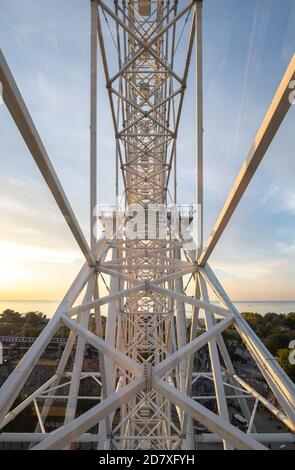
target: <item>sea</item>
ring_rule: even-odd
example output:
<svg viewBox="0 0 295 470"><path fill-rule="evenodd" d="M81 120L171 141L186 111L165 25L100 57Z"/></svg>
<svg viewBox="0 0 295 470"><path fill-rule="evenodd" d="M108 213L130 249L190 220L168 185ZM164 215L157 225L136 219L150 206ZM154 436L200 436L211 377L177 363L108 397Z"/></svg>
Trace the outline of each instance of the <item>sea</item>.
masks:
<svg viewBox="0 0 295 470"><path fill-rule="evenodd" d="M18 312L23 313L38 311L44 313L49 318L51 317L59 305L60 301L56 300L45 301L43 300L6 300L0 301L0 313L7 309L11 309ZM255 312L264 315L269 312L284 314L291 312L295 312L295 301L234 301L233 303L240 312ZM212 302L218 305L218 302Z"/></svg>

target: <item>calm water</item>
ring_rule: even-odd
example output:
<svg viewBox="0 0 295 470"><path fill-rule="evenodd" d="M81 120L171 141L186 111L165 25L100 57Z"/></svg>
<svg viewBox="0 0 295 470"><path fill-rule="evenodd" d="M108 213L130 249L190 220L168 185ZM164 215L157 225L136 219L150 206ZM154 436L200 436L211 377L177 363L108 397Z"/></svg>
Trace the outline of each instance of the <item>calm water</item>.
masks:
<svg viewBox="0 0 295 470"><path fill-rule="evenodd" d="M295 301L258 301L260 302L254 301L244 301L240 302L236 301L238 302L234 302L235 305L240 312L255 312L263 315L269 312L286 314L284 313L295 312Z"/></svg>
<svg viewBox="0 0 295 470"><path fill-rule="evenodd" d="M237 301L233 302L240 312L256 312L263 315L269 312L282 313L295 312L295 301L259 301L261 302L253 301L245 301L241 302ZM0 301L0 313L9 308L21 313L25 313L31 311L40 311L50 317L51 317L54 312L59 305L59 301L12 301L6 300L8 301Z"/></svg>

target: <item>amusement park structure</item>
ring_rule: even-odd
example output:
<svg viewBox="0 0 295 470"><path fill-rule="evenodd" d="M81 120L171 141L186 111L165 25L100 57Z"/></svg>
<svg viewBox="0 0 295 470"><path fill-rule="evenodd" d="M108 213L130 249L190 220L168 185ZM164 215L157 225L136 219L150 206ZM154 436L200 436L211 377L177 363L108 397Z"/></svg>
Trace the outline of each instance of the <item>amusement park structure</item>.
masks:
<svg viewBox="0 0 295 470"><path fill-rule="evenodd" d="M152 0L91 0L91 56L90 197L91 241L88 245L3 54L0 55L0 79L3 90L3 100L80 248L85 258L85 263L51 319L0 389L0 442L29 442L32 449L70 449L77 443L94 443L97 449L197 449L200 443L210 448L213 442L226 449L265 449L265 443L292 442L295 429L295 386L233 304L208 264L209 259L292 103L290 99L290 83L295 80L295 54L292 59L269 107L248 154L207 242L203 241L203 142L202 1ZM124 209L112 235L106 230L97 238L97 116L99 109L97 94L98 53L101 57L116 141L116 197L119 198L119 177L123 186ZM178 219L189 222L190 216L177 210L177 139L189 73L196 73L196 205L198 209L198 242L194 248L187 243L189 223L178 233L172 215L171 204ZM53 336L64 325L70 332L54 375L26 398L19 400L20 393ZM236 329L275 400L269 400L235 370L223 333L228 329ZM7 425L33 404L36 411L36 432L12 433L7 431ZM95 405L81 413L79 407L81 380L96 380L101 390ZM255 418L259 408L264 408L282 422L284 432L264 434L256 425ZM49 431L47 422L51 406L59 399L62 390L66 398L63 423L53 432ZM151 236L146 214L151 206L156 206L158 219L167 214L165 230ZM200 378L213 384L213 409L207 406L201 396L192 396L192 385L197 389ZM143 230L134 237L129 237L126 227L130 222L135 204L143 209ZM95 372L83 371L83 360L87 343L98 351L99 365ZM234 403L247 425L243 430L232 419L228 400ZM198 368L195 356L206 347L210 366L205 369ZM103 335L101 309L107 305L106 329ZM197 422L205 429L199 435L194 431ZM108 295L101 295L103 278ZM212 292L221 302L212 302ZM200 316L204 319L204 329L200 328ZM74 358L69 371L69 357ZM111 213L104 222L114 218ZM83 300L76 303L82 293Z"/></svg>

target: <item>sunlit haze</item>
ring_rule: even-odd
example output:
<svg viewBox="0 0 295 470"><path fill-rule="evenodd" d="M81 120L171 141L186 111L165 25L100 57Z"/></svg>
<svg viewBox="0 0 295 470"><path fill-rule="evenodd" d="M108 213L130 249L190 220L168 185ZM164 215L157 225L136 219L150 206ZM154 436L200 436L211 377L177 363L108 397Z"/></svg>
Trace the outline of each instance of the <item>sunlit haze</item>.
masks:
<svg viewBox="0 0 295 470"><path fill-rule="evenodd" d="M255 0L245 2L230 0L207 0L204 4L204 157L205 239L209 236L213 226L294 51L295 37L295 1ZM67 195L88 240L89 238L89 109L90 15L89 2L81 0L1 0L0 45ZM0 300L56 300L63 296L84 261L75 242L4 104L0 104ZM234 300L294 300L295 258L295 158L295 105L284 121L210 261L223 285ZM195 125L194 62L193 58L178 141L178 180L179 202L195 203ZM115 191L115 141L101 64L99 58L98 141L98 199L100 203L113 203Z"/></svg>

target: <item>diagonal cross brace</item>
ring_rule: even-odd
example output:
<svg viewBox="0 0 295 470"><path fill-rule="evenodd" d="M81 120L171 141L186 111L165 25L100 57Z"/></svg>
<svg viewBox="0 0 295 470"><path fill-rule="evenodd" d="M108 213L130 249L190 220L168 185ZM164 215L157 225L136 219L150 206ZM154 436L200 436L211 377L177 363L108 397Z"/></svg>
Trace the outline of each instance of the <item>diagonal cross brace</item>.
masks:
<svg viewBox="0 0 295 470"><path fill-rule="evenodd" d="M285 74L280 84L251 147L247 158L244 162L238 176L220 213L205 247L198 260L198 265L204 266L208 260L232 216L255 173L264 156L273 140L281 124L292 104L290 96L291 93L290 84L295 78L295 53L289 64Z"/></svg>
<svg viewBox="0 0 295 470"><path fill-rule="evenodd" d="M82 252L87 262L90 266L94 266L94 260L87 242L70 204L60 182L44 146L27 108L11 72L3 54L0 49L0 80L3 86L3 99L28 148L38 167L49 189L64 217Z"/></svg>

